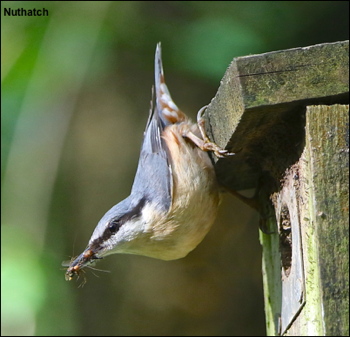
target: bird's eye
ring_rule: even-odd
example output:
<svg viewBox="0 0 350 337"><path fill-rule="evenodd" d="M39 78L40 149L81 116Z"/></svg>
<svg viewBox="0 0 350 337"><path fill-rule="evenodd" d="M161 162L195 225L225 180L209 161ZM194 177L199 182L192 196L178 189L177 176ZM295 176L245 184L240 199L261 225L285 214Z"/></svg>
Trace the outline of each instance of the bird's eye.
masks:
<svg viewBox="0 0 350 337"><path fill-rule="evenodd" d="M112 221L108 226L108 229L113 233L115 233L119 228L119 222L116 220Z"/></svg>

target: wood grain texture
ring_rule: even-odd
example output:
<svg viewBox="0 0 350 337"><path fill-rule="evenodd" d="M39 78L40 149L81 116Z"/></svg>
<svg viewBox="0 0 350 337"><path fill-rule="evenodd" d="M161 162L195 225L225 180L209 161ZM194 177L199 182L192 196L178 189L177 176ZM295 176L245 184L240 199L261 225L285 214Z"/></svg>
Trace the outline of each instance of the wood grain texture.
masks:
<svg viewBox="0 0 350 337"><path fill-rule="evenodd" d="M219 160L216 165L218 178L223 185L237 190L251 188L257 185L261 172L271 170L272 165L276 169L275 158L292 152L300 137L301 116L305 111L305 106L313 104L331 104L348 102L349 83L348 79L349 67L348 54L349 48L348 41L329 43L306 47L235 58L225 73L217 93L207 109L207 126L209 135L220 146L229 149L237 154L229 159ZM280 169L275 174L281 174Z"/></svg>

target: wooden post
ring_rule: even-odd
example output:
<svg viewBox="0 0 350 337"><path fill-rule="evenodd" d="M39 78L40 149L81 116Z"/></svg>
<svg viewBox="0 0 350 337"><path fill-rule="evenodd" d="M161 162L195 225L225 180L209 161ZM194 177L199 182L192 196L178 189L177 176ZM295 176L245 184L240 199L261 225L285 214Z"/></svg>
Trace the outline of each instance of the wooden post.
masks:
<svg viewBox="0 0 350 337"><path fill-rule="evenodd" d="M220 183L230 189L238 190L256 187L262 226L273 234L260 234L263 251L263 272L266 322L268 335L349 335L349 232L348 219L349 153L348 106L349 80L348 41L344 41L244 57L236 58L227 70L217 94L207 109L208 132L219 145L236 152L235 156L217 161L216 168Z"/></svg>

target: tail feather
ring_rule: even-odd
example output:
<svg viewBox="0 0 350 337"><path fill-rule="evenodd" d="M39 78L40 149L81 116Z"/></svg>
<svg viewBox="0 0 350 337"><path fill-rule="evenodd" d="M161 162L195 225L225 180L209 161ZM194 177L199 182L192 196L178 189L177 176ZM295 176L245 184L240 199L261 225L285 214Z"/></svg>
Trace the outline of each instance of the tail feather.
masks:
<svg viewBox="0 0 350 337"><path fill-rule="evenodd" d="M162 44L158 43L156 48L155 59L155 87L156 107L158 114L165 125L174 124L182 122L186 120L186 116L177 106L172 99L168 89L165 83L164 74L162 63L161 52L161 45Z"/></svg>

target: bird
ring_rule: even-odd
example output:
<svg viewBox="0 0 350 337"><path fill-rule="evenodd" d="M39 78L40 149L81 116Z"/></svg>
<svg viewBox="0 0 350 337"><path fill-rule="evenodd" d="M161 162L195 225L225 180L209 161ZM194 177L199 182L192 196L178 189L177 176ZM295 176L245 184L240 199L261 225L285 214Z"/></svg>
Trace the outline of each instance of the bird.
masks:
<svg viewBox="0 0 350 337"><path fill-rule="evenodd" d="M198 110L197 123L192 122L177 106L172 99L165 81L161 53L161 44L157 43L155 55L155 82L149 115L145 130L135 177L129 196L111 208L98 223L85 250L70 262L65 274L66 280L72 280L74 276L79 275L83 268L91 266L98 260L114 253L135 254L163 260L172 260L183 258L199 244L207 234L215 220L220 202L220 194L213 163L208 152L212 152L220 158L235 154L220 147L209 139L205 131L205 124L203 116L206 106Z"/></svg>

